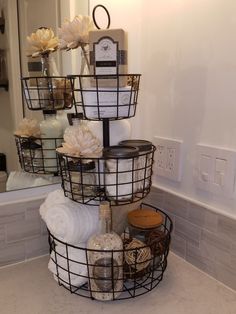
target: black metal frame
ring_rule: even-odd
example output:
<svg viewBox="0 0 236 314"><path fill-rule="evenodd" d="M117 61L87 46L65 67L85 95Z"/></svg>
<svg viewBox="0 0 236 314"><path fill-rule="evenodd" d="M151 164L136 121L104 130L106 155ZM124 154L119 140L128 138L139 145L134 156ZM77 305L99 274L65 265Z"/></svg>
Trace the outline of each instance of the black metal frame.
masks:
<svg viewBox="0 0 236 314"><path fill-rule="evenodd" d="M101 121L105 119L114 120L127 119L135 116L137 104L140 78L141 74L119 74L117 75L82 75L68 76L72 81L76 112L78 112L80 107L83 110L84 118L88 120Z"/></svg>
<svg viewBox="0 0 236 314"><path fill-rule="evenodd" d="M50 174L59 175L59 163L58 158L56 154L56 148L60 146L62 142L63 138L43 138L27 137L23 137L15 135L15 140L20 164L22 169L26 172L31 173L46 174Z"/></svg>
<svg viewBox="0 0 236 314"><path fill-rule="evenodd" d="M98 205L102 200L106 199L110 200L112 205L124 205L139 201L147 196L150 191L151 185L152 184L151 177L153 172L154 154L156 148L153 145L151 150L147 152L143 152L139 153L138 157L109 158L105 157L97 158L90 158L74 157L66 155L67 154L58 153L60 169L60 174L62 178L62 186L65 196L79 203L93 205ZM94 176L94 183L86 183L86 176L91 174L90 170L83 170L81 166L82 165L87 163L92 160L95 162L95 168L93 172ZM113 163L111 168L108 163ZM142 159L142 164L138 163ZM85 190L89 186L89 191Z"/></svg>
<svg viewBox="0 0 236 314"><path fill-rule="evenodd" d="M28 109L33 110L38 110L53 109L57 110L70 109L74 104L73 93L72 89L73 79L65 76L53 76L41 77L36 76L32 77L25 77L21 78L23 95L28 108ZM61 85L58 85L58 82L61 82Z"/></svg>
<svg viewBox="0 0 236 314"><path fill-rule="evenodd" d="M111 277L101 278L98 280L110 280L112 283L112 289L108 292L113 294L113 300L120 300L134 298L147 293L154 289L161 281L167 265L167 259L173 225L169 216L161 210L153 206L144 203L140 207L140 211L143 207L148 208L160 213L163 217L163 222L160 229L163 234L162 239L156 238L156 239L151 246L145 245L146 246L134 249L129 249L106 251L112 255L116 252L122 253L123 258L126 252L134 252L135 260L133 264L128 264L132 266L133 270L132 277L127 272L125 263L125 257L123 260L123 278L118 280L123 280L123 287L121 291L115 291L113 286L115 286L113 277L114 267L122 267L113 264L106 267L112 267L111 273ZM91 286L90 281L95 278L90 273L90 268L96 266L89 263L89 252L105 252L100 250L94 250L65 243L55 237L48 231L50 236L48 238L50 247L51 261L55 264L56 270L55 278L59 284L72 293L84 297L94 299L93 292L100 293L104 293L97 290L91 290ZM144 262L151 262L143 271L137 271L137 253L142 249L147 247L150 248L152 252L152 257ZM84 253L86 257L86 263L74 260L70 258L69 249L72 248ZM78 273L74 272L70 269L71 263L78 266L87 267L87 275L82 275ZM88 282L80 286L73 285L72 282L71 276L83 278ZM57 246L64 247L66 253L65 256L57 252ZM60 275L61 270L68 275L68 281ZM157 251L156 247L162 243L161 250ZM65 267L62 266L60 260L65 262ZM118 297L114 296L118 293L122 293Z"/></svg>

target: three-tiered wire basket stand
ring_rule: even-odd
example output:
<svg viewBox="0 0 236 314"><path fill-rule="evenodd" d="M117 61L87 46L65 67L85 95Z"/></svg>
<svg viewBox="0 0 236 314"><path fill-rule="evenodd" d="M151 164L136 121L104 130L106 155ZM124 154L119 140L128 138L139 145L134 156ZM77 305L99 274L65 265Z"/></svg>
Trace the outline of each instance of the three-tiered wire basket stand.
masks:
<svg viewBox="0 0 236 314"><path fill-rule="evenodd" d="M141 200L147 196L150 191L155 148L152 144L147 151L137 152L136 147L109 146L110 129L109 124L110 120L126 119L135 115L139 88L140 75L135 74L124 75L130 85L129 90L125 95L119 84L121 75L112 76L116 86L109 90L100 87L100 80L104 80L104 77L91 75L73 77L73 84L79 79L78 88L72 88L75 101L76 111L81 106L85 119L103 121L103 143L104 147L103 154L100 158L86 158L70 156L58 152L62 186L65 196L78 203L93 205L99 205L102 200L109 200L113 210L120 210L114 206L128 206L138 201L137 207L154 210L163 216L163 222L156 233L150 231L146 235L144 247L128 248L131 239L126 229L122 235L124 243L123 256L123 287L121 292L114 289L116 281L115 272L117 265L102 266L111 269L106 277L98 280L103 281L105 287L110 281L109 292L113 294L113 300L132 298L147 293L157 286L162 279L167 263L172 226L171 220L164 212L153 206L146 204L139 205ZM88 257L90 249L76 246L65 243L56 238L49 231L49 241L52 260L55 264L57 271L57 278L59 283L72 293L93 299L93 293L100 293L91 288L90 280L95 278L95 274L90 270L97 266L89 264ZM80 254L85 255L86 264L72 259L69 253L71 249L76 250ZM86 184L86 176L90 174L92 167L95 178L94 183ZM73 284L76 277L87 280L81 287ZM145 259L140 261L140 257L147 248L151 250L151 255ZM95 81L92 88L83 86L82 80ZM80 268L84 266L87 268L86 274L82 275L75 271L76 267ZM57 243L64 246L66 254L62 255L57 250ZM61 275L63 270L68 273L67 280ZM126 101L120 105L120 98L125 96ZM118 252L114 250L105 253L114 254ZM64 266L57 261L64 259ZM127 149L124 155L120 148ZM132 261L128 260L127 256L133 256ZM97 100L91 103L87 99ZM89 164L93 164L93 166L85 168ZM110 99L109 104L104 100ZM108 108L108 117L105 109ZM97 249L96 253L102 252Z"/></svg>
<svg viewBox="0 0 236 314"><path fill-rule="evenodd" d="M143 151L139 151L137 147L127 146L110 146L110 120L128 119L135 116L139 89L140 74L134 74L118 75L84 75L61 77L48 77L44 85L38 82L39 78L22 78L23 91L29 110L40 110L47 109L48 105L53 109L68 109L73 103L76 112L83 112L84 119L99 121L103 124L103 156L87 158L71 156L63 153L56 153L57 171L61 176L65 196L78 203L97 206L104 200L108 200L114 210L119 210L120 206L129 206L137 201L137 208L152 210L161 214L163 220L157 231L146 232L144 238L144 245L140 247L129 248L129 244L132 240L126 227L122 235L124 246L121 252L123 257L122 278L116 278L117 266L112 262L101 266L107 268L106 276L100 277L99 282L104 284L105 290L93 291L91 285L91 280L96 279L95 272L90 270L99 266L89 264L88 254L92 251L96 253L102 253L102 251L91 250L85 247L72 245L61 241L48 231L51 259L56 269L55 277L59 284L74 294L93 299L93 293L103 293L109 291L113 296L112 300L117 300L133 298L151 291L161 282L166 268L172 229L172 222L168 215L154 206L140 202L150 193L155 148L152 144ZM45 165L44 153L45 139L38 138L25 138L15 137L21 166L27 172L42 173L46 174L52 172ZM72 259L70 253L71 249L85 256L84 262ZM113 80L112 88L104 88L104 79ZM123 280L122 289L118 291L115 289L117 280ZM29 83L29 79L34 79L37 83L33 89ZM55 141L54 151L58 145L58 139L46 139ZM142 256L145 251L151 252L146 259ZM118 251L114 250L107 252L112 256ZM63 247L65 254L61 254L59 248ZM84 269L83 273L77 271L78 267ZM61 80L60 88L55 80ZM126 88L120 83L127 81ZM94 179L88 181L89 176ZM75 285L76 280L81 283Z"/></svg>

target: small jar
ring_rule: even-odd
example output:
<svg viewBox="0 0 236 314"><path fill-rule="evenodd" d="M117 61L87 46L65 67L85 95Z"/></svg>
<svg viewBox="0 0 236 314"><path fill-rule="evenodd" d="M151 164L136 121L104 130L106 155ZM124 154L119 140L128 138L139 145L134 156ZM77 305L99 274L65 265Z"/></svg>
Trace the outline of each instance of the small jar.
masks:
<svg viewBox="0 0 236 314"><path fill-rule="evenodd" d="M89 161L85 163L79 162L70 161L68 165L69 169L70 178L69 183L69 192L71 192L72 196L73 199L78 200L83 200L87 198L92 198L95 196L96 188L95 164L95 162L93 161Z"/></svg>
<svg viewBox="0 0 236 314"><path fill-rule="evenodd" d="M136 182L137 187L137 191L143 191L146 189L150 188L151 184L151 179L153 159L152 148L152 144L150 141L137 139L133 139L129 140L126 140L119 142L119 145L124 146L133 146L138 148L139 150L139 156L137 162L137 170L138 168Z"/></svg>
<svg viewBox="0 0 236 314"><path fill-rule="evenodd" d="M105 161L105 181L106 193L108 198L117 201L121 201L126 200L133 199L137 190L136 179L137 160L139 152L138 148L130 146L111 146L103 149L103 154Z"/></svg>
<svg viewBox="0 0 236 314"><path fill-rule="evenodd" d="M129 236L131 239L135 238L141 241L150 247L152 253L153 259L151 263L151 268L152 266L154 270L158 267L162 259L162 256L166 248L167 244L167 239L164 227L163 226L163 217L160 213L150 209L146 208L138 209L129 212L127 216L129 232Z"/></svg>

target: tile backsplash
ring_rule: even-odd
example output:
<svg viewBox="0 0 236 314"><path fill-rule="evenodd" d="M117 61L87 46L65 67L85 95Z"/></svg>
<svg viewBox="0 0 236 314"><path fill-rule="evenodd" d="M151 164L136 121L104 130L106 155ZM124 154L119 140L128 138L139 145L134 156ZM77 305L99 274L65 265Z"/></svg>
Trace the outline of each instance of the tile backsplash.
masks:
<svg viewBox="0 0 236 314"><path fill-rule="evenodd" d="M151 192L146 199L149 203L158 207L168 214L172 220L174 225L171 246L171 250L189 262L228 286L236 290L236 220L229 218L217 213L213 212L206 208L159 189L153 187Z"/></svg>
<svg viewBox="0 0 236 314"><path fill-rule="evenodd" d="M41 219L39 213L39 208L44 199L40 199L38 200L33 200L25 202L23 201L18 203L14 202L6 205L0 205L0 266L11 264L49 253L49 249L47 241L47 234L44 222Z"/></svg>
<svg viewBox="0 0 236 314"><path fill-rule="evenodd" d="M151 192L144 202L154 205L161 209L169 215L173 222L174 226L172 235L171 250L195 266L232 288L236 290L236 220L230 219L229 218L169 193L153 187ZM49 250L46 227L39 214L39 207L43 201L43 198L41 199L4 205L0 205L0 266L7 265L42 255L47 254Z"/></svg>

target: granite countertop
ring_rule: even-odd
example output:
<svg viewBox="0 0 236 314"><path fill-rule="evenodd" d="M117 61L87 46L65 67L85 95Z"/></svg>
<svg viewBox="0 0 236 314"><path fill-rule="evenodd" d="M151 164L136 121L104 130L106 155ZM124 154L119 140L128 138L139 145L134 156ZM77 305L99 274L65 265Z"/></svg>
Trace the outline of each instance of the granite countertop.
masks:
<svg viewBox="0 0 236 314"><path fill-rule="evenodd" d="M133 299L111 302L104 302L94 301L74 295L62 287L58 286L52 275L47 269L47 265L49 257L45 256L31 261L3 268L0 271L0 314L49 314L53 313L58 314L70 314L107 313L118 314L122 313L149 314L155 313L166 314L236 314L236 292L229 289L219 282L200 271L172 253L169 256L169 263L165 274L163 280L154 290L147 294Z"/></svg>

